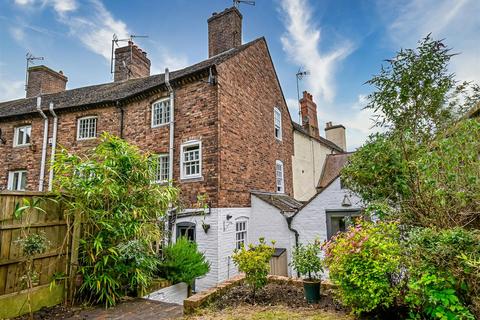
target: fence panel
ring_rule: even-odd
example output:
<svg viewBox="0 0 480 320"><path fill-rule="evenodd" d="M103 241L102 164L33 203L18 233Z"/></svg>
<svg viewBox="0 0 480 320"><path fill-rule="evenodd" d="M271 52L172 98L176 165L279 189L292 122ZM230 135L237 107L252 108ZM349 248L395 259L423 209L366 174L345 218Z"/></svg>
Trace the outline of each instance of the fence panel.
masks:
<svg viewBox="0 0 480 320"><path fill-rule="evenodd" d="M26 258L22 253L22 249L18 242L19 239L30 233L44 233L49 242L46 252L33 256L33 266L39 277L34 286L40 286L50 283L55 273L68 273L66 264L68 260L67 254L70 243L67 243L67 224L63 215L63 210L60 204L50 200L45 194L32 192L25 193L4 192L0 193L0 296L25 289L24 271ZM17 203L22 203L25 198L29 199L40 198L44 199L39 205L46 213L36 210L24 214L20 219L16 219L14 214Z"/></svg>

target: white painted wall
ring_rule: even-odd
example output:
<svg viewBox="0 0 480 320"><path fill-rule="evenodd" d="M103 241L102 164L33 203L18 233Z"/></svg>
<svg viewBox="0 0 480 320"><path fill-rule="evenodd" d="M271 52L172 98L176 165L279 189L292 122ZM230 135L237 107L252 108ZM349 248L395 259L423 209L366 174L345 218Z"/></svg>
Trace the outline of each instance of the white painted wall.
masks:
<svg viewBox="0 0 480 320"><path fill-rule="evenodd" d="M246 219L250 226L250 216L251 208L212 208L206 216L198 215L178 218L173 229L173 237L176 241L176 224L182 222L190 222L196 224L196 240L199 250L204 253L207 259L210 263L210 272L205 276L197 279L195 288L197 292L207 289L237 274L238 272L233 263L231 256L235 248L235 241L236 237L235 230L235 222L239 219ZM205 223L210 224L210 228L206 234L202 227L202 219ZM227 215L233 216L227 221ZM247 236L249 239L249 233L247 227Z"/></svg>
<svg viewBox="0 0 480 320"><path fill-rule="evenodd" d="M322 144L316 140L294 130L294 156L292 157L293 177L294 199L301 201L307 201L316 194L317 190L316 188L322 172L326 156L331 153L331 149Z"/></svg>
<svg viewBox="0 0 480 320"><path fill-rule="evenodd" d="M327 233L326 210L333 210L358 209L362 208L362 200L357 196L352 194L346 189L341 189L340 184L340 179L338 178L328 186L324 191L319 194L301 210L297 213L292 222L292 227L299 231L299 243L305 243L312 242L318 239L321 241L327 240ZM341 205L345 195L349 196L352 206L348 207L343 207Z"/></svg>
<svg viewBox="0 0 480 320"><path fill-rule="evenodd" d="M288 225L285 217L281 214L279 209L265 202L252 194L251 199L252 206L251 211L251 222L249 230L251 243L258 243L258 238L263 237L269 243L273 240L276 242L274 247L287 249L287 258L289 265L291 260L291 253L295 243L295 238L293 233L288 229ZM291 276L291 267L288 265L288 272Z"/></svg>
<svg viewBox="0 0 480 320"><path fill-rule="evenodd" d="M188 287L186 283L180 283L167 287L151 293L149 295L142 297L151 300L161 301L169 303L173 303L183 305L183 301L187 298L188 291Z"/></svg>
<svg viewBox="0 0 480 320"><path fill-rule="evenodd" d="M176 223L187 222L195 223L196 227L196 242L197 242L199 251L203 252L210 263L210 272L205 276L197 279L195 288L197 292L216 285L218 276L218 252L217 248L218 218L217 219L218 209L211 209L209 214L204 216L200 215L177 218ZM210 224L210 228L206 234L202 227L202 219L205 223ZM176 242L176 224L175 225L173 231L173 237Z"/></svg>

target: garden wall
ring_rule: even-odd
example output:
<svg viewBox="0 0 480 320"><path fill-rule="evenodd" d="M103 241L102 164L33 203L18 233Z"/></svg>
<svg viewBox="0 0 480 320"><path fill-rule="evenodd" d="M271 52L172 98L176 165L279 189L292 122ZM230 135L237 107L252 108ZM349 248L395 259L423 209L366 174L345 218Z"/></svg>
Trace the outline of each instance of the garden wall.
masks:
<svg viewBox="0 0 480 320"><path fill-rule="evenodd" d="M68 274L69 262L71 245L70 236L67 237L67 224L63 215L63 210L60 204L49 200L49 197L42 193L32 192L1 192L0 198L0 319L12 317L23 314L29 311L25 281L25 267L27 259L23 254L22 249L17 240L27 233L44 233L49 242L47 250L40 254L33 256L33 267L39 278L34 281L34 290L31 290L31 298L33 311L45 306L54 305L62 302L64 295L64 285L63 281L56 286L49 287L54 274ZM46 213L36 210L25 215L18 220L14 216L16 205L22 202L25 198L30 200L40 198L45 199L39 205Z"/></svg>

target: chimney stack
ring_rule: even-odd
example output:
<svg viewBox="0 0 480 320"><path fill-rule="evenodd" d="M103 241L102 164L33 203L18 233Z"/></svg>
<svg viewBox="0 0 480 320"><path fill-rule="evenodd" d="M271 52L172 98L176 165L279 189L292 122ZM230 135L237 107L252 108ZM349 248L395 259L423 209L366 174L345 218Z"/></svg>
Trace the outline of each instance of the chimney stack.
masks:
<svg viewBox="0 0 480 320"><path fill-rule="evenodd" d="M222 13L213 13L211 17L208 20L208 36L209 58L236 47L240 46L242 43L242 15L236 7L226 8Z"/></svg>
<svg viewBox="0 0 480 320"><path fill-rule="evenodd" d="M346 135L345 128L342 124L336 125L332 125L332 122L327 122L326 125L325 129L326 139L329 140L334 143L338 146L344 151L346 152Z"/></svg>
<svg viewBox="0 0 480 320"><path fill-rule="evenodd" d="M312 136L318 138L320 137L317 116L317 105L313 101L313 96L305 90L303 96L300 100L300 104L302 121L302 125L307 132Z"/></svg>
<svg viewBox="0 0 480 320"><path fill-rule="evenodd" d="M26 97L29 98L46 94L61 92L65 90L68 79L63 73L62 71L57 72L43 65L35 66L28 68L28 76L26 90Z"/></svg>
<svg viewBox="0 0 480 320"><path fill-rule="evenodd" d="M151 62L147 57L147 53L145 52L136 45L132 41L128 41L127 46L122 47L115 49L114 82L137 78L146 77L150 75L150 70Z"/></svg>

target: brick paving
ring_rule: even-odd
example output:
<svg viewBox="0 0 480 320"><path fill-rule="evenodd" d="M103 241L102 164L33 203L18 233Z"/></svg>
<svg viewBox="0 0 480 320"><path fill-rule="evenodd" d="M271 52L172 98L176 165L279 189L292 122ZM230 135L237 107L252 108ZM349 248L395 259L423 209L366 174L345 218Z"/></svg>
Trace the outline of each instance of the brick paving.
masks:
<svg viewBox="0 0 480 320"><path fill-rule="evenodd" d="M178 319L183 317L183 306L176 304L138 298L121 303L111 309L98 308L91 310L85 310L69 319L96 320L114 320L121 319L136 320L157 319L161 320L166 319Z"/></svg>

